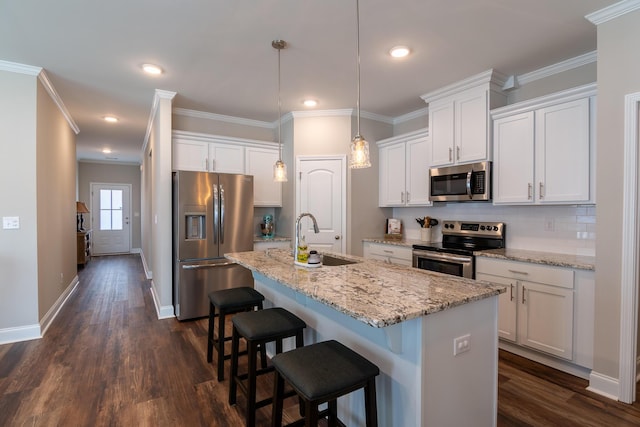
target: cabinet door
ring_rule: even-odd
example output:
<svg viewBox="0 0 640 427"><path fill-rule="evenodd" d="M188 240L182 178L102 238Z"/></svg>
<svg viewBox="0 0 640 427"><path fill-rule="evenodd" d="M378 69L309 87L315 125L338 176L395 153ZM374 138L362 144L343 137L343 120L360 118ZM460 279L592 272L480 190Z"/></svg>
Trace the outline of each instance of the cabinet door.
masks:
<svg viewBox="0 0 640 427"><path fill-rule="evenodd" d="M379 177L379 206L404 206L405 202L405 143L400 143L380 148L379 154L380 173Z"/></svg>
<svg viewBox="0 0 640 427"><path fill-rule="evenodd" d="M172 158L173 170L198 171L207 171L208 143L204 142L187 140L174 139L173 144L173 154Z"/></svg>
<svg viewBox="0 0 640 427"><path fill-rule="evenodd" d="M208 152L209 156L209 171L221 173L244 174L245 172L244 155L244 147L240 146L236 146L229 144L224 144L210 143Z"/></svg>
<svg viewBox="0 0 640 427"><path fill-rule="evenodd" d="M517 339L517 305L518 301L517 294L517 282L513 279L480 273L476 273L477 280L485 280L496 284L505 286L507 288L506 292L499 295L498 332L498 337L515 343Z"/></svg>
<svg viewBox="0 0 640 427"><path fill-rule="evenodd" d="M534 202L534 112L528 112L495 120L493 124L494 157L493 170L493 200L495 204L522 204Z"/></svg>
<svg viewBox="0 0 640 427"><path fill-rule="evenodd" d="M585 98L541 109L536 111L536 179L537 201L542 203L590 201L590 132L589 99Z"/></svg>
<svg viewBox="0 0 640 427"><path fill-rule="evenodd" d="M246 174L254 176L254 206L282 206L282 183L273 181L273 168L276 161L278 160L279 154L277 149L247 147L246 150L246 163L245 168Z"/></svg>
<svg viewBox="0 0 640 427"><path fill-rule="evenodd" d="M569 360L573 359L573 290L524 281L521 281L518 291L520 297L518 312L518 344L525 346Z"/></svg>
<svg viewBox="0 0 640 427"><path fill-rule="evenodd" d="M488 149L487 126L488 118L487 91L484 89L473 89L464 92L457 97L454 108L455 112L455 146L454 161L457 163L465 163L488 160Z"/></svg>
<svg viewBox="0 0 640 427"><path fill-rule="evenodd" d="M429 106L429 133L431 138L432 148L432 153L431 166L440 166L453 164L454 160L454 106L453 101L448 101Z"/></svg>
<svg viewBox="0 0 640 427"><path fill-rule="evenodd" d="M406 161L406 204L409 206L423 206L432 204L429 199L429 141L427 137L423 137L416 139L407 141L405 145Z"/></svg>

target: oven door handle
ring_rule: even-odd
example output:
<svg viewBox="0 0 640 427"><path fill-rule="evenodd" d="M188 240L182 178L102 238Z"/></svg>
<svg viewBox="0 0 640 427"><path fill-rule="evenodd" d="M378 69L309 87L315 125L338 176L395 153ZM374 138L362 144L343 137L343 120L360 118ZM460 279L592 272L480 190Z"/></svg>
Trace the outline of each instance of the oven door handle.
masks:
<svg viewBox="0 0 640 427"><path fill-rule="evenodd" d="M455 262L469 262L473 259L471 256L462 256L447 254L442 254L437 252L425 251L414 251L413 254L415 258L415 256L428 259L441 260Z"/></svg>

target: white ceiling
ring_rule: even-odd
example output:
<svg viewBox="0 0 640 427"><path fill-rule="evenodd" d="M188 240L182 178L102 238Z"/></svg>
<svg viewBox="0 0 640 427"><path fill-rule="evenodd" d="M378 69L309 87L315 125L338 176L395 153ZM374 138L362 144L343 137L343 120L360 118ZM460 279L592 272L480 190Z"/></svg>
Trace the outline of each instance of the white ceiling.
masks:
<svg viewBox="0 0 640 427"><path fill-rule="evenodd" d="M80 130L77 137L78 159L104 159L101 149L109 146L117 160L138 162L156 88L177 92L173 106L268 122L277 121L277 51L270 46L273 39L285 39L290 47L282 52L282 113L303 110L302 99L311 96L319 101L318 109L354 108L356 99L356 0L122 0L100 1L74 0L0 0L0 60L43 67ZM491 68L508 75L525 73L596 50L596 28L583 16L617 2L606 0L360 0L361 110L394 118L425 107L420 95ZM410 57L400 60L391 59L387 50L402 43L414 51ZM143 75L139 66L146 62L159 64L166 72L155 78ZM101 120L108 113L121 118L119 123L111 126Z"/></svg>

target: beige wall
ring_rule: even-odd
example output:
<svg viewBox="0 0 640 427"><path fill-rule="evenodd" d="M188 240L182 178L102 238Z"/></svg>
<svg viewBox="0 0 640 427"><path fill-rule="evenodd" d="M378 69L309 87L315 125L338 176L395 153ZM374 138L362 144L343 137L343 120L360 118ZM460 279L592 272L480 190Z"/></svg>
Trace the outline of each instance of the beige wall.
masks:
<svg viewBox="0 0 640 427"><path fill-rule="evenodd" d="M597 166L597 188L598 200L596 214L597 221L596 264L595 348L594 361L594 371L614 378L619 376L621 265L622 211L623 202L622 193L623 184L624 138L624 95L640 91L640 57L637 53L637 42L640 38L640 11L635 11L598 26L598 71L597 139L598 143Z"/></svg>
<svg viewBox="0 0 640 427"><path fill-rule="evenodd" d="M559 73L537 80L528 83L515 90L508 92L508 104L511 104L550 94L575 87L595 82L597 79L597 67L596 63L592 63Z"/></svg>
<svg viewBox="0 0 640 427"><path fill-rule="evenodd" d="M131 184L131 217L132 249L141 249L141 169L139 165L131 165L107 163L85 162L79 162L78 167L78 200L86 203L90 207L90 187L91 183Z"/></svg>
<svg viewBox="0 0 640 427"><path fill-rule="evenodd" d="M37 91L36 165L37 185L37 222L38 296L39 320L44 317L76 276L77 272L76 207L75 201L76 157L75 135L66 120L41 83L38 80Z"/></svg>
<svg viewBox="0 0 640 427"><path fill-rule="evenodd" d="M197 117L193 117L179 114L172 114L172 129L217 135L221 135L240 138L270 141L277 141L277 135L272 127L260 126L250 126L242 124L228 122Z"/></svg>
<svg viewBox="0 0 640 427"><path fill-rule="evenodd" d="M0 217L11 217L16 216L20 218L20 228L16 230L5 230L0 227L0 270L2 274L0 281L0 330L37 325L39 319L38 312L38 270L37 247L38 240L37 190L35 164L36 154L36 112L37 90L36 76L0 71L0 147L3 153L0 157Z"/></svg>

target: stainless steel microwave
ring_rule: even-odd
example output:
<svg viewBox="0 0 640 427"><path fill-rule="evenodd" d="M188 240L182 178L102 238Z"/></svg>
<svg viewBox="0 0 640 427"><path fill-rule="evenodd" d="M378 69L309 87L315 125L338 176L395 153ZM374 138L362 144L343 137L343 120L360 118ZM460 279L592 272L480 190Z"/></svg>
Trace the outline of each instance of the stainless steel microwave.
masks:
<svg viewBox="0 0 640 427"><path fill-rule="evenodd" d="M436 202L487 201L491 200L491 162L483 162L446 167L430 168L430 200Z"/></svg>

